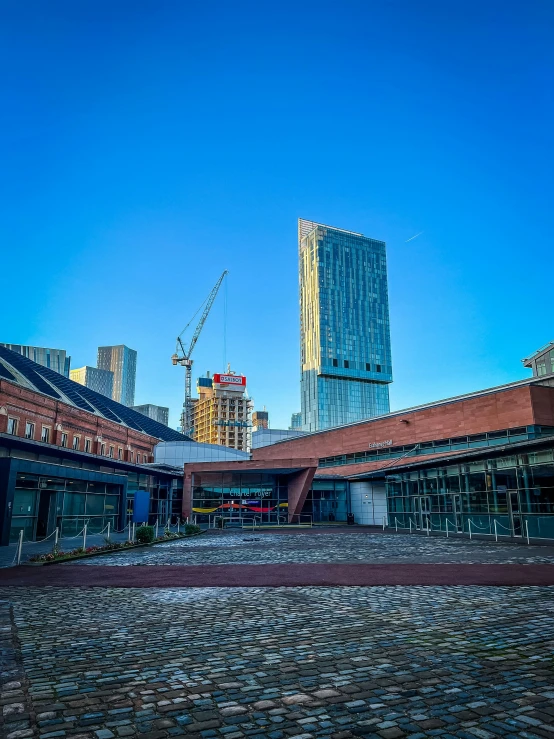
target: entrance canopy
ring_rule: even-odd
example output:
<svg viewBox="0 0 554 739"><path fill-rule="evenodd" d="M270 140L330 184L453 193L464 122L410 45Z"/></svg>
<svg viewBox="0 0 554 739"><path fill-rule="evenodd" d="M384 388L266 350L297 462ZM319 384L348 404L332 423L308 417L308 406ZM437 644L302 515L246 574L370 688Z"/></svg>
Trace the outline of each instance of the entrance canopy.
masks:
<svg viewBox="0 0 554 739"><path fill-rule="evenodd" d="M200 515L208 515L220 512L225 516L256 514L272 519L285 514L290 522L295 515L300 514L317 468L317 459L308 458L291 460L273 460L266 466L259 461L204 463L184 464L183 516Z"/></svg>

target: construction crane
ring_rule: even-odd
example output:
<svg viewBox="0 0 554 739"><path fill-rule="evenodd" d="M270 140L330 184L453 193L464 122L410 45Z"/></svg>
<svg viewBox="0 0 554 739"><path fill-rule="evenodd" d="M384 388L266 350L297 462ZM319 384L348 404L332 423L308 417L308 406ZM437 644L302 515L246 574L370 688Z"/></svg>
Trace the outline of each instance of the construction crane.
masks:
<svg viewBox="0 0 554 739"><path fill-rule="evenodd" d="M171 356L173 366L180 365L185 367L185 395L181 420L182 432L188 435L192 435L193 431L192 424L192 366L193 362L191 355L199 337L208 315L223 281L228 272L226 269L221 275L206 299L177 338L176 352ZM181 338L199 312L203 307L203 312L197 325L188 348L186 349Z"/></svg>

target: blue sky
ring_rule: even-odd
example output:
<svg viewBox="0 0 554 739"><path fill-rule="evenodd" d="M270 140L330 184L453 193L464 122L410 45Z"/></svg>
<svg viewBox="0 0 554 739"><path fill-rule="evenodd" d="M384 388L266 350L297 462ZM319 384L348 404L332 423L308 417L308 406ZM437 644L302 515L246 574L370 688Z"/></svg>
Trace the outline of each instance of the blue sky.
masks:
<svg viewBox="0 0 554 739"><path fill-rule="evenodd" d="M0 97L2 298L0 341L67 348L74 367L95 363L97 345L123 342L138 351L137 401L169 405L175 426L183 395L183 371L170 365L176 338L224 268L228 269L227 361L247 378L258 409L266 404L273 427L288 426L291 412L299 409L299 347L296 222L299 216L363 233L387 241L394 378L390 406L400 408L526 377L519 360L554 337L552 302L553 243L554 7L551 1L516 2L489 0L292 2L70 1L6 0L0 34L3 92ZM195 350L195 375L223 370L223 301L220 295Z"/></svg>

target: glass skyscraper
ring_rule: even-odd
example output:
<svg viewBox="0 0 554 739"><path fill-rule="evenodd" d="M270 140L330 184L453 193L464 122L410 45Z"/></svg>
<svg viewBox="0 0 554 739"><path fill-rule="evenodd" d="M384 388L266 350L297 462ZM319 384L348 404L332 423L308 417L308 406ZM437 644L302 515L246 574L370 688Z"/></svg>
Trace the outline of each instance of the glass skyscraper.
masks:
<svg viewBox="0 0 554 739"><path fill-rule="evenodd" d="M136 373L137 352L124 345L118 345L114 346L98 347L97 364L98 369L108 370L113 373L113 386L112 399L129 407L134 405Z"/></svg>
<svg viewBox="0 0 554 739"><path fill-rule="evenodd" d="M301 333L301 395L302 429L307 432L321 430L389 413L388 383L392 382L392 370L385 243L353 232L299 219L298 225Z"/></svg>

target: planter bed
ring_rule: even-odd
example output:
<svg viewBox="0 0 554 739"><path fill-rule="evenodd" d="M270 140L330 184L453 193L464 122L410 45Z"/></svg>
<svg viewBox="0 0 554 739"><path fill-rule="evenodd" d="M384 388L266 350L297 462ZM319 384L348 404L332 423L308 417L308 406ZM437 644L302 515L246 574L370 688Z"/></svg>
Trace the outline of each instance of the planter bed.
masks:
<svg viewBox="0 0 554 739"><path fill-rule="evenodd" d="M133 544L112 549L107 548L91 552L85 552L78 554L70 555L46 561L28 561L20 563L23 566L41 566L57 564L75 560L109 554L116 554L133 550L139 548L143 548L194 537L206 533L206 530L190 534L183 534L179 536L165 539L160 539L151 543L137 544Z"/></svg>

